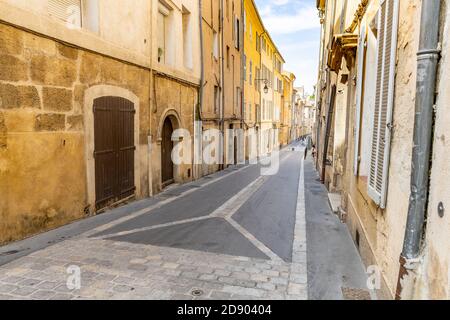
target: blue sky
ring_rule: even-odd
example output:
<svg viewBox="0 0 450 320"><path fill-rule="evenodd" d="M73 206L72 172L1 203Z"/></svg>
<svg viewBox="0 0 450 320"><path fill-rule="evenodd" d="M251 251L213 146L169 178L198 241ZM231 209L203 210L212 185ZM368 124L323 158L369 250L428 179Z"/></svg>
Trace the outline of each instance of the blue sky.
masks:
<svg viewBox="0 0 450 320"><path fill-rule="evenodd" d="M297 77L296 86L304 85L307 93L313 93L313 87L316 83L319 51L320 31L320 25L316 7L315 6L316 0L255 0L264 23L275 43L286 61L285 70L293 72Z"/></svg>

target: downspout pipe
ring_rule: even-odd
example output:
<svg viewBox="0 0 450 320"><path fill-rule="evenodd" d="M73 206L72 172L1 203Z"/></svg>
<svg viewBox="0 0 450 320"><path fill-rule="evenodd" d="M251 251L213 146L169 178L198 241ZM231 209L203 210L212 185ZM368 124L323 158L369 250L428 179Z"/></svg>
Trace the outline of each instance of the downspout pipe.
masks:
<svg viewBox="0 0 450 320"><path fill-rule="evenodd" d="M403 248L400 259L400 268L396 295L396 299L412 298L412 289L415 280L414 270L420 255L423 234L427 210L429 182L429 175L432 141L433 119L438 62L440 57L439 42L439 24L441 1L429 0L422 0L419 48L417 55L417 76L415 106L414 137L412 155L411 190Z"/></svg>
<svg viewBox="0 0 450 320"><path fill-rule="evenodd" d="M244 129L244 107L245 93L245 84L244 77L242 73L244 69L244 64L247 64L246 59L244 62L245 50L245 35L246 31L244 28L244 24L246 23L245 18L245 13L244 15L245 7L244 0L241 0L241 19L242 23L239 25L242 25L242 30L239 30L240 34L241 34L240 39L241 43L239 44L241 52L241 85L240 83L241 89L241 129Z"/></svg>
<svg viewBox="0 0 450 320"><path fill-rule="evenodd" d="M202 119L203 106L204 84L204 46L203 27L202 6L202 0L199 0L199 28L200 50L200 79L199 100L199 109L198 120Z"/></svg>
<svg viewBox="0 0 450 320"><path fill-rule="evenodd" d="M262 141L263 134L264 134L262 126L262 122L263 108L262 110L263 104L263 92L265 96L264 90L260 90L260 108L259 117L260 115L259 124L260 124L259 135L258 139L259 143L259 152L258 157L262 156L261 150L263 146ZM261 34L258 40L260 42L259 45L260 53L259 51L260 63L260 78L263 79L262 74L263 61L262 56L263 55L262 50L261 41L262 37L266 35L268 31L264 30Z"/></svg>
<svg viewBox="0 0 450 320"><path fill-rule="evenodd" d="M225 113L224 109L225 107L225 74L224 76L225 70L225 54L224 31L224 0L220 0L220 22L221 44L221 88L222 92L221 97L220 123L220 128L222 135L221 147L222 159L220 166L220 170L225 169L226 158L225 149L225 139L224 141L225 133L225 121L224 123Z"/></svg>
<svg viewBox="0 0 450 320"><path fill-rule="evenodd" d="M196 178L200 178L200 164L203 162L199 159L202 159L202 141L201 137L202 131L202 124L201 126L203 111L204 82L204 46L203 27L202 4L202 0L199 0L199 25L200 59L200 82L198 102L198 110L196 111L196 115L194 115L194 131L197 126L197 135L195 135L194 145L196 157L198 159L194 159L195 172Z"/></svg>

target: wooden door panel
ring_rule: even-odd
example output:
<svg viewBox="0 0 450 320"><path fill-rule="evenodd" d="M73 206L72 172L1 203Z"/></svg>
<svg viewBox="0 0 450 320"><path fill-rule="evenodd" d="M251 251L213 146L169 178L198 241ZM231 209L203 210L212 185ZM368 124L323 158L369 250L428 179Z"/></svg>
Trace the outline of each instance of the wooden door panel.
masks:
<svg viewBox="0 0 450 320"><path fill-rule="evenodd" d="M168 117L164 123L163 129L161 149L161 156L162 164L161 162L162 174L162 181L163 187L173 182L174 179L173 164L171 157L171 155L173 148L173 143L172 139L173 127L170 119Z"/></svg>
<svg viewBox="0 0 450 320"><path fill-rule="evenodd" d="M94 100L94 137L95 149L94 153L95 161L96 207L99 209L130 196L134 194L135 190L134 171L134 115L135 117L134 105L128 100L118 97L102 97Z"/></svg>

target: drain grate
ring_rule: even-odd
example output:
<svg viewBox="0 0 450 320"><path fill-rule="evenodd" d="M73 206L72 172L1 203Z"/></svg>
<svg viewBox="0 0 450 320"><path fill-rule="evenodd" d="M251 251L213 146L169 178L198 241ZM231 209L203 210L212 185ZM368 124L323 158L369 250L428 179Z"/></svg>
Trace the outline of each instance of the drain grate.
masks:
<svg viewBox="0 0 450 320"><path fill-rule="evenodd" d="M342 293L345 300L371 300L370 292L368 290L356 288L352 288L342 287Z"/></svg>
<svg viewBox="0 0 450 320"><path fill-rule="evenodd" d="M6 252L0 253L0 256L5 256L12 255L20 252L17 250L10 250L12 251L8 251Z"/></svg>
<svg viewBox="0 0 450 320"><path fill-rule="evenodd" d="M191 295L195 297L199 297L203 295L205 293L200 289L194 289L191 291Z"/></svg>

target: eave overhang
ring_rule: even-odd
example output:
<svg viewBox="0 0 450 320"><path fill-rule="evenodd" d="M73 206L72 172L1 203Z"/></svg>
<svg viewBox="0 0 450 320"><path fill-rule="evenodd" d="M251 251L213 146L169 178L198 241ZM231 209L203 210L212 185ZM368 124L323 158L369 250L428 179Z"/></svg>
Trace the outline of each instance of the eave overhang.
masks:
<svg viewBox="0 0 450 320"><path fill-rule="evenodd" d="M326 0L317 0L316 3L316 5L317 9L322 11L326 9L325 8Z"/></svg>
<svg viewBox="0 0 450 320"><path fill-rule="evenodd" d="M334 35L331 48L329 52L327 65L331 70L336 72L340 69L343 57L349 55L354 56L356 52L357 44L358 46L358 35L349 33L342 34Z"/></svg>

